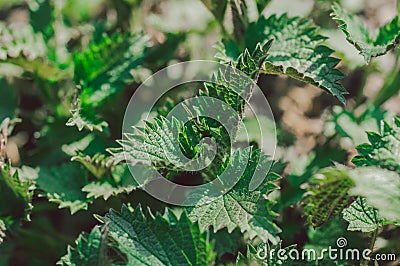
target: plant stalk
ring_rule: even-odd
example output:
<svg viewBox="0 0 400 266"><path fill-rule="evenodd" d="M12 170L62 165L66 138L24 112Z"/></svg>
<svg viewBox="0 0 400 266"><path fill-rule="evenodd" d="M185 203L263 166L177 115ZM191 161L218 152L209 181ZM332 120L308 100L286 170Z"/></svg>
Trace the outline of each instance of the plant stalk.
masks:
<svg viewBox="0 0 400 266"><path fill-rule="evenodd" d="M371 251L374 249L375 244L378 234L378 232L379 228L377 228L373 233L372 238L370 243L369 248ZM371 260L363 259L360 264L360 266L368 266L370 261Z"/></svg>

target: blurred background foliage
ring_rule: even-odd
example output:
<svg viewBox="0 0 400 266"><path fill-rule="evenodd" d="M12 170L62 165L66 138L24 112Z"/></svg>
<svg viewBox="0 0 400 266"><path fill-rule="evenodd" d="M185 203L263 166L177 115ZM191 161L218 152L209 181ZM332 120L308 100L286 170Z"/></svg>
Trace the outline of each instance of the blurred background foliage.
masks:
<svg viewBox="0 0 400 266"><path fill-rule="evenodd" d="M120 138L124 108L140 82L163 67L182 61L197 59L213 59L217 51L214 47L219 40L234 35L231 10L226 8L225 1L173 0L0 0L0 121L10 116L14 128L8 139L7 152L13 166L48 169L68 163L79 169L79 162L69 162L76 149L90 155L106 154L105 149L116 146L115 140ZM276 211L280 213L279 221L284 246L296 243L301 246L326 245L344 232L347 225L335 219L315 231L307 222L298 203L304 193L300 186L308 180L316 170L331 165L333 161L348 165L356 153L355 146L367 141L366 131L378 131L379 121L400 114L400 63L397 49L366 64L355 48L349 44L330 16L333 0L273 1L257 1L260 6L249 6L249 22L256 20L259 11L266 15L287 13L291 16L309 17L319 26L322 34L330 38L325 43L335 51L334 55L342 60L339 67L346 75L342 83L349 92L346 107L335 98L314 87L284 76L261 75L259 85L267 97L275 117L278 135L277 159L281 159L288 164L280 185L282 189L276 197L278 201ZM69 209L59 209L57 204L48 202L36 192L32 197L33 208L30 217L31 222L24 221L17 227L11 229L0 249L0 265L53 265L66 251L66 246L73 243L81 231L89 231L96 223L93 214L104 214L110 208L119 209L123 202L136 206L138 202L160 212L165 206L143 192L136 191L117 196L92 198L84 211L71 215ZM76 56L93 43L101 42L104 34L119 33L144 34L148 36L141 52L145 56L132 60L131 79L115 92L77 103L76 94ZM395 0L344 0L339 2L350 12L360 16L372 31L386 23L398 13ZM377 241L377 247L400 254L400 231L389 226ZM237 251L246 249L239 239L236 243L225 243L217 259L221 264L234 261ZM111 39L108 59L118 61L120 57L118 43L118 39ZM80 104L88 113L76 120L71 121L71 109ZM43 181L38 190L58 192L56 188ZM332 231L331 239L319 240L319 231ZM49 183L65 179L68 173L59 172L58 176L49 179ZM359 236L349 236L354 242L363 243ZM95 124L91 131L86 119ZM251 129L253 123L249 118L246 122ZM268 130L270 121L265 121L264 125ZM77 126L66 127L68 121ZM232 236L241 237L235 230ZM91 174L87 178L94 180Z"/></svg>

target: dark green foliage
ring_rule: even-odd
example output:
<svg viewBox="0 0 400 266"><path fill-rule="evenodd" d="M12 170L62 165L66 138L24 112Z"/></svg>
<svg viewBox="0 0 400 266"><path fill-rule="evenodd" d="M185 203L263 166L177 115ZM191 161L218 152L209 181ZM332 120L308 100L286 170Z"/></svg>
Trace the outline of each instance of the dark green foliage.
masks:
<svg viewBox="0 0 400 266"><path fill-rule="evenodd" d="M87 182L87 173L75 163L68 163L62 165L59 167L46 168L42 167L38 174L37 183L40 188L45 191L44 195L52 202L59 204L59 208L69 208L72 214L80 210L84 210L88 208L88 204L91 202L81 190Z"/></svg>
<svg viewBox="0 0 400 266"><path fill-rule="evenodd" d="M358 0L342 4L364 17L366 24L333 1L208 0L162 1L120 0L60 0L0 1L0 265L198 265L367 265L370 261L333 259L322 253L324 249L337 247L339 237L349 241L344 249L373 250L372 256L378 253L400 254L398 240L400 233L400 125L397 93L399 89L399 19L382 17L391 7L388 0L374 6ZM142 113L132 106L139 123L130 126L124 118L126 105L146 79L168 66L197 59L211 59L220 63L218 69L197 69L211 79L176 86L164 95L158 95L150 88L143 93L143 102L154 96L160 97L148 113ZM278 257L277 251L301 253L302 249L313 249L318 258L309 255L300 259ZM194 69L177 67L177 71L166 71L168 78L193 77ZM170 199L183 199L175 205L159 200L147 189L154 185ZM368 27L381 21L388 21L374 34ZM257 104L264 94L271 105L250 106L253 102ZM158 185L158 180L171 184L171 190ZM181 195L179 189L199 186ZM361 53L367 65L345 38ZM172 113L176 107L182 107L183 113ZM164 82L154 81L156 86L165 86ZM274 117L267 116L271 108Z"/></svg>
<svg viewBox="0 0 400 266"><path fill-rule="evenodd" d="M352 180L340 170L327 168L320 172L313 178L308 181L307 186L307 192L303 201L305 206L304 210L304 214L307 218L309 223L315 227L321 226L334 217L340 214L343 210L350 203L352 199L348 192L354 185Z"/></svg>
<svg viewBox="0 0 400 266"><path fill-rule="evenodd" d="M147 47L148 38L140 34L136 36L125 35L117 33L111 36L104 35L102 39L97 43L92 43L81 53L74 54L74 80L77 87L77 95L72 104L71 117L67 123L68 126L77 126L79 130L86 128L92 131L94 130L103 131L103 128L109 126L106 122L101 120L93 110L102 105L108 98L116 95L130 83L134 80L130 71L143 63L144 56L144 52Z"/></svg>
<svg viewBox="0 0 400 266"><path fill-rule="evenodd" d="M208 241L207 233L201 233L198 225L191 223L184 212L179 218L168 209L163 217L158 213L154 216L147 210L145 215L139 205L133 212L123 205L120 214L112 210L103 218L107 224L110 236L116 240L121 251L126 254L129 265L168 265L172 266L177 265L209 265L214 256L212 250L212 246Z"/></svg>
<svg viewBox="0 0 400 266"><path fill-rule="evenodd" d="M82 233L75 242L76 246L75 248L68 246L68 251L66 255L62 257L58 264L61 265L91 266L96 265L100 266L111 265L107 259L105 252L107 243L107 234L100 229L100 227L96 226L92 230L89 234L85 232Z"/></svg>

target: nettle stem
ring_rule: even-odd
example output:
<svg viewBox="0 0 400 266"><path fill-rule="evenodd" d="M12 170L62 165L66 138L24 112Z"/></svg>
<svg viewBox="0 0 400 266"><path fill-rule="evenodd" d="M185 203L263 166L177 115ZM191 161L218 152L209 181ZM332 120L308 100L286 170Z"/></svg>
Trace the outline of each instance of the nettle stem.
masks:
<svg viewBox="0 0 400 266"><path fill-rule="evenodd" d="M379 228L378 228L373 232L371 240L369 247L369 249L373 251L375 244L378 234L378 232ZM360 266L368 266L370 261L371 260L364 259L364 257L360 264Z"/></svg>

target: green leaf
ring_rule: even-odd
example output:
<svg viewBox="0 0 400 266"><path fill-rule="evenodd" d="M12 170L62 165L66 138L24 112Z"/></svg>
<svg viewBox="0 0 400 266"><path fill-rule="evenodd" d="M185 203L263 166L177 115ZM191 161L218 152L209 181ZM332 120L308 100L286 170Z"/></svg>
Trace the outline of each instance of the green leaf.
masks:
<svg viewBox="0 0 400 266"><path fill-rule="evenodd" d="M110 236L116 240L118 247L127 257L129 265L167 265L171 266L180 265L202 265L206 266L210 264L214 257L211 246L206 233L201 233L197 224L192 224L184 212L179 219L169 210L166 210L164 217L158 213L155 217L151 214L149 210L144 215L139 205L132 213L126 206L123 206L120 214L112 210L103 218L108 225Z"/></svg>
<svg viewBox="0 0 400 266"><path fill-rule="evenodd" d="M144 52L147 47L148 40L147 36L139 34L135 36L125 35L116 33L110 36L104 35L102 39L97 43L92 43L81 53L74 56L75 71L74 78L76 84L81 86L80 99L83 107L99 107L109 97L116 94L121 90L125 88L133 79L130 71L143 63Z"/></svg>
<svg viewBox="0 0 400 266"><path fill-rule="evenodd" d="M50 166L59 165L60 163L68 161L72 156L76 155L76 151L79 150L90 154L94 154L100 152L104 152L104 149L109 145L106 141L104 134L100 134L84 132L78 132L76 128L66 127L64 119L48 119L48 122L40 129L40 138L35 141L36 146L30 159L29 162L34 165L43 165Z"/></svg>
<svg viewBox="0 0 400 266"><path fill-rule="evenodd" d="M72 104L71 117L67 123L68 126L77 126L79 130L86 128L91 131L95 130L102 131L109 125L100 118L95 109L96 108L103 105L105 101L111 97L116 95L134 80L131 71L143 63L145 49L147 48L148 38L140 34L133 36L116 33L110 36L106 35L97 43L92 43L81 53L74 54L74 63L75 67L74 74L74 79L78 89L79 96L75 98Z"/></svg>
<svg viewBox="0 0 400 266"><path fill-rule="evenodd" d="M93 181L83 187L81 191L88 193L86 197L98 199L96 198L102 197L105 201L112 196L115 196L124 193L128 194L140 186L137 183L131 175L126 164L123 165L117 165L111 169L111 173L112 179L103 179L99 181Z"/></svg>
<svg viewBox="0 0 400 266"><path fill-rule="evenodd" d="M331 168L325 168L312 177L306 185L307 192L303 200L304 208L304 216L306 216L308 221L312 226L317 227L321 226L334 217L340 214L344 208L346 208L350 203L352 199L348 192L354 185L351 179L344 172L339 169Z"/></svg>
<svg viewBox="0 0 400 266"><path fill-rule="evenodd" d="M233 34L235 39L237 43L241 43L247 27L249 22L247 5L245 1L234 0L230 0L230 4L232 16L233 28Z"/></svg>
<svg viewBox="0 0 400 266"><path fill-rule="evenodd" d="M260 71L272 42L270 41L262 45L257 45L255 49L251 52L247 49L239 55L236 62L230 62L226 69L221 69L212 75L212 82L205 83L203 88L199 91L199 97L196 105L190 108L197 110L209 110L204 112L219 114L227 109L225 105L221 104L222 102L228 105L235 111L226 121L224 125L230 125L229 128L220 126L209 120L205 120L201 128L208 130L195 130L200 139L204 136L209 136L213 137L218 146L216 157L213 164L215 169L210 171L213 175L217 174L221 166L221 162L225 161L230 148L230 136L238 140L236 135L240 133L240 119L244 118L246 108L246 104L252 96L254 85L257 81ZM207 101L203 102L203 96L205 96L222 100L213 102ZM187 146L197 145L200 141L196 140L195 142L187 143ZM198 124L193 126L199 128Z"/></svg>
<svg viewBox="0 0 400 266"><path fill-rule="evenodd" d="M262 260L257 257L257 249L253 246L248 244L245 254L239 252L236 259L236 265L251 265L256 262L259 264L257 265L262 265Z"/></svg>
<svg viewBox="0 0 400 266"><path fill-rule="evenodd" d="M124 193L128 194L134 190L139 187L137 183L129 173L128 173L119 178L122 179L117 183L109 180L95 181L91 182L83 187L81 191L88 193L87 196L88 198L92 198L92 197L96 199L102 197L105 201L112 196L116 196L120 194Z"/></svg>
<svg viewBox="0 0 400 266"><path fill-rule="evenodd" d="M29 7L30 23L35 31L36 32L42 32L47 40L54 35L54 27L55 23L53 13L53 8L54 10L53 3L49 0L29 0L28 3Z"/></svg>
<svg viewBox="0 0 400 266"><path fill-rule="evenodd" d="M253 86L252 82L257 80L261 69L267 57L267 53L271 46L272 42L270 41L262 45L258 44L252 52L247 49L237 57L237 61L232 66L232 68L229 67L225 70L214 74L211 83L205 83L205 89L200 91L200 96L204 95L216 98L228 104L242 117L244 113L245 103L247 101L251 98L252 94L251 86Z"/></svg>
<svg viewBox="0 0 400 266"><path fill-rule="evenodd" d="M103 132L103 131L107 132L108 124L106 121L104 121L92 112L87 109L82 109L80 106L76 108L71 110L71 116L68 120L66 124L68 126L75 126L77 127L79 131L81 131L85 128L91 131L97 130L95 131Z"/></svg>
<svg viewBox="0 0 400 266"><path fill-rule="evenodd" d="M368 139L364 131L378 131L380 126L380 121L391 117L390 113L377 107L371 105L367 107L367 108L361 115L357 116L352 112L347 111L343 108L339 106L335 106L333 109L333 116L332 120L335 128L341 137L345 137L350 138L354 145L359 145L367 141Z"/></svg>
<svg viewBox="0 0 400 266"><path fill-rule="evenodd" d="M81 152L78 152L78 155L72 157L70 161L76 161L80 163L93 174L96 178L101 179L110 170L115 164L115 162L113 158L105 155L103 154L96 154L93 156L86 155Z"/></svg>
<svg viewBox="0 0 400 266"><path fill-rule="evenodd" d="M195 206L187 208L189 218L193 221L198 221L200 228L204 231L213 226L214 233L223 228L227 228L228 232L232 232L235 228L239 228L242 233L247 232L250 239L257 236L263 241L270 241L277 244L278 239L277 234L281 231L273 221L276 215L270 208L273 202L267 198L269 193L278 188L273 182L280 178L275 172L266 173L264 169L268 169L273 162L269 160L269 157L261 154L260 150L251 151L251 148L247 148L240 154L236 152L229 163L234 167L225 169L225 171L234 171L230 173L223 172L229 176L235 176L234 169L241 165L247 168L236 185L227 193L211 202L206 204L199 203ZM249 186L252 178L255 171L265 174L264 181L261 185L251 192ZM250 161L245 165L247 157Z"/></svg>
<svg viewBox="0 0 400 266"><path fill-rule="evenodd" d="M86 134L83 138L72 142L67 144L62 144L62 146L61 148L64 153L70 156L74 156L78 154L80 152L85 150L94 142L96 138L94 134Z"/></svg>
<svg viewBox="0 0 400 266"><path fill-rule="evenodd" d="M339 28L345 33L347 40L359 50L361 55L362 55L367 63L371 60L371 57L375 57L386 54L391 49L397 45L400 39L400 21L398 16L383 26L379 27L377 36L374 39L369 33L370 31L358 17L352 15L345 10L337 3L333 7L333 19L339 23Z"/></svg>
<svg viewBox="0 0 400 266"><path fill-rule="evenodd" d="M359 196L356 201L355 201L347 208L343 210L343 218L349 223L348 230L353 231L370 232L374 231L380 227L381 223L381 219L379 218L377 210L367 204L365 198Z"/></svg>
<svg viewBox="0 0 400 266"><path fill-rule="evenodd" d="M221 257L226 254L236 254L237 251L245 245L243 237L240 231L240 230L237 229L230 233L229 233L227 229L226 228L221 230L220 230L215 233L211 231L210 234L210 238L213 243L214 243L215 251L218 257Z"/></svg>
<svg viewBox="0 0 400 266"><path fill-rule="evenodd" d="M4 204L0 204L0 246L6 236L6 230L12 230L20 226L22 220L29 221L30 219L29 215L33 206L31 203L34 187L34 183L33 179L22 177L20 169L12 168L10 164L2 161L2 157L0 154L0 201ZM0 142L2 137L0 134Z"/></svg>
<svg viewBox="0 0 400 266"><path fill-rule="evenodd" d="M319 174L321 181L315 180L316 184L319 184L319 188L321 192L317 192L318 186L316 186L314 194L318 195L322 193L322 197L316 197L312 194L304 200L310 205L305 208L305 214L314 214L318 218L322 217L325 218L326 208L331 214L333 212L337 214L343 210L346 203L344 199L349 198L349 196L361 196L365 198L366 203L377 210L381 218L386 220L385 223L392 223L397 224L400 220L400 216L398 210L400 207L400 177L398 173L372 166L360 167L353 169L341 167L323 169ZM325 196L325 191L329 191L328 196L335 196L332 198ZM327 198L324 204L320 204L321 199ZM328 187L330 181L334 183ZM341 182L340 186L335 183ZM318 211L323 214L318 214Z"/></svg>
<svg viewBox="0 0 400 266"><path fill-rule="evenodd" d="M116 162L126 161L134 164L139 163L161 165L166 168L175 169L175 165L179 165L181 160L179 156L180 152L180 148L174 134L180 127L180 122L176 119L168 120L163 117L154 119L154 123L146 122L146 127L134 127L135 131L134 133L126 133L125 135L127 139L116 141L123 147L119 148L111 148L107 150L113 155Z"/></svg>
<svg viewBox="0 0 400 266"><path fill-rule="evenodd" d="M338 98L341 102L345 102L344 95L348 93L346 90L338 81L344 77L343 73L334 67L341 61L330 56L334 50L320 44L327 38L318 34L318 30L312 22L298 17L290 18L285 14L279 17L273 15L268 18L262 17L255 23L249 26L246 36L246 47L254 47L258 42L262 42L267 39L275 39L268 53L268 56L263 71L268 74L285 74L291 77L310 84L325 90Z"/></svg>
<svg viewBox="0 0 400 266"><path fill-rule="evenodd" d="M209 145L205 144L200 145L201 139L205 137L211 137L215 140L223 139L217 142L219 154L215 155L219 162L214 161L210 171L214 176L219 170L219 164L227 158L224 152L228 147L230 140L223 127L219 124L200 117L204 110L213 110L217 113L226 107L219 101L215 101L210 104L203 96L207 96L219 99L233 108L240 116L244 115L245 102L252 96L248 86L253 86L253 80L258 77L259 71L265 58L265 52L272 43L268 42L264 46L258 45L251 55L248 50L239 56L238 61L234 67L218 71L212 78L213 82L205 84L204 88L199 93L199 97L193 99L195 103L191 106L187 106L188 115L193 117L192 121L183 125L175 118L169 120L161 116L154 119L153 123L147 121L145 127L134 127L134 132L125 134L126 139L117 142L123 147L117 148L112 148L108 150L113 156L117 162L124 161L135 164L140 163L154 166L172 171L180 171L185 163L185 157L192 158L202 158L206 159L209 154ZM233 130L237 130L238 118L236 114L228 124L232 125Z"/></svg>
<svg viewBox="0 0 400 266"><path fill-rule="evenodd" d="M332 165L332 161L344 161L347 157L347 152L338 147L334 148L329 143L318 147L313 151L299 157L296 157L290 164L290 171L287 176L288 183L288 187L281 191L280 201L282 209L291 205L295 205L300 202L306 192L301 185L307 182L316 172L325 167L328 167Z"/></svg>
<svg viewBox="0 0 400 266"><path fill-rule="evenodd" d="M206 156L208 144L199 145L201 139L193 129L193 127L182 127L181 123L175 118L169 120L163 117L154 118L154 123L146 122L145 127L134 127L134 132L125 134L126 139L117 141L122 147L120 148L110 148L108 150L113 156L116 163L126 161L131 164L143 164L173 171L180 171L185 163L186 158L182 153L181 148L187 154L194 156L200 154ZM177 136L180 135L181 139Z"/></svg>
<svg viewBox="0 0 400 266"><path fill-rule="evenodd" d="M80 210L87 210L88 204L92 202L92 199L87 199L85 193L80 190L87 184L87 175L85 171L75 163L67 163L58 167L46 168L42 167L39 172L37 182L39 188L45 192L41 195L48 197L49 201L59 204L59 208L69 208L72 215L73 214Z"/></svg>
<svg viewBox="0 0 400 266"><path fill-rule="evenodd" d="M375 166L386 169L390 170L395 171L400 174L400 120L398 117L394 117L392 125L390 125L384 121L381 122L380 134L372 132L368 132L368 137L370 144L367 143L357 146L357 150L359 153L359 155L353 158L352 162L358 166Z"/></svg>
<svg viewBox="0 0 400 266"><path fill-rule="evenodd" d="M80 266L93 266L95 265L100 266L111 265L106 256L105 252L107 244L106 242L107 234L106 228L103 233L99 226L95 226L89 234L85 232L79 235L75 242L76 248L68 246L68 250L66 255L61 258L57 263L57 265Z"/></svg>
<svg viewBox="0 0 400 266"><path fill-rule="evenodd" d="M343 73L334 67L341 61L336 58L330 57L333 51L328 47L321 45L327 38L319 34L316 26L310 21L297 17L290 18L285 14L279 17L273 15L267 18L262 15L257 22L251 23L248 28L245 37L246 47L253 51L259 43L263 44L272 39L274 40L271 47L268 51L268 55L262 68L262 72L268 74L283 74L318 87L328 92L337 97L340 101L344 103L345 99L343 95L348 94L347 90L337 82L344 77ZM226 49L226 54L232 54L238 48L232 48L232 42ZM232 58L235 59L238 55Z"/></svg>
<svg viewBox="0 0 400 266"><path fill-rule="evenodd" d="M98 198L102 197L105 201L106 200L112 196L113 196L117 195L126 191L127 189L123 187L118 189L114 187L115 186L108 181L103 181L101 182L92 182L82 188L82 192L83 191L89 194L86 196L89 198Z"/></svg>
<svg viewBox="0 0 400 266"><path fill-rule="evenodd" d="M352 169L347 171L349 176L355 183L355 187L350 190L350 194L365 197L366 203L377 209L381 217L389 221L393 221L400 222L400 216L399 210L400 206L400 176L395 172L382 169L375 167L358 167L360 168Z"/></svg>

